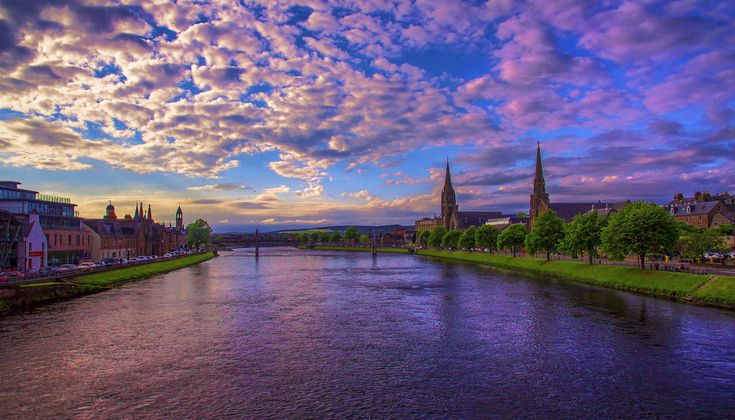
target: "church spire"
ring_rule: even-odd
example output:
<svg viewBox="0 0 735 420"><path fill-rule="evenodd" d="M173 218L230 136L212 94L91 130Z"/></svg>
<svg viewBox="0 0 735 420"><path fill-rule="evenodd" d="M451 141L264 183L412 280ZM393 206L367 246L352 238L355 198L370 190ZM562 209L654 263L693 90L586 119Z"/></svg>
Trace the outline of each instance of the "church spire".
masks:
<svg viewBox="0 0 735 420"><path fill-rule="evenodd" d="M445 184L444 188L448 188L446 187L452 188L451 181L450 169L448 159L447 157L446 163L445 180Z"/></svg>
<svg viewBox="0 0 735 420"><path fill-rule="evenodd" d="M456 228L458 214L458 206L456 202L456 195L452 185L449 164L447 158L445 177L445 181L441 197L441 217L443 226L448 230Z"/></svg>
<svg viewBox="0 0 735 420"><path fill-rule="evenodd" d="M138 204L136 201L135 207L135 211L133 219L137 221L139 218L138 208Z"/></svg>
<svg viewBox="0 0 735 420"><path fill-rule="evenodd" d="M545 211L549 210L550 206L549 196L546 190L541 158L540 142L537 142L536 166L535 171L535 175L533 183L533 192L530 198L529 221L529 227L532 227L539 215Z"/></svg>
<svg viewBox="0 0 735 420"><path fill-rule="evenodd" d="M148 209L147 217L149 221L153 221L152 213L151 210L151 206L149 202Z"/></svg>

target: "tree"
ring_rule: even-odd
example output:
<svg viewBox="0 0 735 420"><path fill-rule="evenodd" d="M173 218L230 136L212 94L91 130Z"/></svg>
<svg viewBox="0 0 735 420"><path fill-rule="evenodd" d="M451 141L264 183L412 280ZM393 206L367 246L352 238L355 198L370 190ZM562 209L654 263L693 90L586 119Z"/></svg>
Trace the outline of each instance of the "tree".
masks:
<svg viewBox="0 0 735 420"><path fill-rule="evenodd" d="M549 210L542 213L535 222L531 230L525 239L525 245L528 252L534 254L539 251L543 251L546 255L548 261L551 253L557 251L560 243L564 237L564 222L557 216L555 212Z"/></svg>
<svg viewBox="0 0 735 420"><path fill-rule="evenodd" d="M297 241L305 244L309 242L309 238L308 234L304 233L297 235Z"/></svg>
<svg viewBox="0 0 735 420"><path fill-rule="evenodd" d="M521 211L520 211L515 215L518 217L527 217L529 216L528 213Z"/></svg>
<svg viewBox="0 0 735 420"><path fill-rule="evenodd" d="M309 234L309 238L310 242L315 244L315 243L319 242L320 238L321 237L320 232L311 232L313 233Z"/></svg>
<svg viewBox="0 0 735 420"><path fill-rule="evenodd" d="M462 232L458 230L453 230L447 232L442 239L442 247L456 249L458 245L459 240L462 234Z"/></svg>
<svg viewBox="0 0 735 420"><path fill-rule="evenodd" d="M358 239L358 232L356 227L352 226L346 229L343 235L344 239L352 244Z"/></svg>
<svg viewBox="0 0 735 420"><path fill-rule="evenodd" d="M429 239L431 235L431 232L427 231L422 231L417 234L417 239L420 245L424 249L428 247Z"/></svg>
<svg viewBox="0 0 735 420"><path fill-rule="evenodd" d="M527 231L525 225L521 224L512 224L504 229L498 236L497 245L498 249L511 249L514 257L516 256L516 251L523 247Z"/></svg>
<svg viewBox="0 0 735 420"><path fill-rule="evenodd" d="M636 202L628 205L621 211L610 216L608 225L602 231L602 250L606 252L610 258L621 260L626 256L632 254L637 256L641 268L644 269L646 256L655 252L666 252L672 249L676 243L679 236L679 229L673 217L664 208L652 203Z"/></svg>
<svg viewBox="0 0 735 420"><path fill-rule="evenodd" d="M330 242L336 244L340 243L342 239L342 236L340 232L336 231L335 231L331 234L330 238Z"/></svg>
<svg viewBox="0 0 735 420"><path fill-rule="evenodd" d="M447 231L443 226L438 226L433 229L430 235L429 240L430 245L435 248L439 248L442 244L442 240Z"/></svg>
<svg viewBox="0 0 735 420"><path fill-rule="evenodd" d="M212 229L204 219L198 219L191 223L187 227L187 237L190 248L194 249L199 247L201 245L209 245L210 242Z"/></svg>
<svg viewBox="0 0 735 420"><path fill-rule="evenodd" d="M361 245L367 245L370 241L370 239L368 235L366 234L360 234L358 240Z"/></svg>
<svg viewBox="0 0 735 420"><path fill-rule="evenodd" d="M486 249L495 250L497 245L498 231L495 227L488 225L481 225L475 232L475 242L477 247Z"/></svg>
<svg viewBox="0 0 735 420"><path fill-rule="evenodd" d="M471 250L476 247L475 235L478 228L471 226L462 232L458 242L458 246L459 248Z"/></svg>
<svg viewBox="0 0 735 420"><path fill-rule="evenodd" d="M735 234L735 225L733 224L724 224L722 225L721 225L717 228L722 235L729 236L734 236Z"/></svg>
<svg viewBox="0 0 735 420"><path fill-rule="evenodd" d="M725 238L718 229L704 229L683 235L680 239L680 244L682 248L682 254L690 258L701 259L704 253L708 251L714 251L719 252L727 249Z"/></svg>
<svg viewBox="0 0 735 420"><path fill-rule="evenodd" d="M582 254L586 254L591 265L592 259L598 256L598 248L601 243L601 233L606 223L606 218L601 216L596 212L589 213L575 216L572 222L565 226L565 235L558 248L564 253L571 256L576 257Z"/></svg>
<svg viewBox="0 0 735 420"><path fill-rule="evenodd" d="M330 235L329 232L325 231L322 231L319 235L319 241L324 244L328 243L330 239Z"/></svg>

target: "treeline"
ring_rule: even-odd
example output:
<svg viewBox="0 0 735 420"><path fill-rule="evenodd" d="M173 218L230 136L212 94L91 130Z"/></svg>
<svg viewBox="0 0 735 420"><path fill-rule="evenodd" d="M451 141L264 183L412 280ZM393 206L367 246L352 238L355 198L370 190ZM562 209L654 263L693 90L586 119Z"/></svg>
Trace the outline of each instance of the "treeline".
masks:
<svg viewBox="0 0 735 420"><path fill-rule="evenodd" d="M733 235L733 225L722 226L716 229L696 229L682 222L677 222L664 208L652 203L636 202L628 205L620 211L605 217L593 212L576 216L571 223L565 223L553 210L541 213L530 232L523 224L514 224L499 232L492 226L471 227L463 231L448 231L440 226L430 232L426 231L417 233L417 243L424 248L474 249L509 250L516 256L519 251L524 250L531 254L544 254L547 260L554 254L561 253L575 258L586 257L591 264L594 258L605 256L612 260L622 260L628 256L636 256L641 268L645 267L646 258L651 255L660 255L677 252L683 256L695 259L700 258L706 251L722 251L726 249L725 235Z"/></svg>
<svg viewBox="0 0 735 420"><path fill-rule="evenodd" d="M298 242L306 244L315 244L319 243L324 244L343 244L347 243L351 245L358 243L364 245L369 244L370 240L369 236L366 234L359 234L356 227L353 226L348 228L342 234L338 231L330 232L325 231L319 232L305 233L298 235L297 240Z"/></svg>

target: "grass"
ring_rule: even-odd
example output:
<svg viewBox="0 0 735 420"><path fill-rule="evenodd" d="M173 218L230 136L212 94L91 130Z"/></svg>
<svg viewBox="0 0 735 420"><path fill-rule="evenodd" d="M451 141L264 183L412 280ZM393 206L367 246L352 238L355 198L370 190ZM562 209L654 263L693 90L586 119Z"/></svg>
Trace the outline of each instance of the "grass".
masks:
<svg viewBox="0 0 735 420"><path fill-rule="evenodd" d="M735 308L735 278L731 277L717 276L712 276L711 280L707 282L704 286L695 291L692 296L695 299L707 303L712 303Z"/></svg>
<svg viewBox="0 0 735 420"><path fill-rule="evenodd" d="M533 272L562 278L584 283L659 296L681 299L692 297L706 303L725 305L735 305L735 279L723 279L719 282L708 284L709 276L673 272L642 270L631 267L608 265L594 265L571 261L549 261L537 258L472 253L457 251L441 251L425 250L418 253L421 255L474 262L490 266Z"/></svg>
<svg viewBox="0 0 735 420"><path fill-rule="evenodd" d="M316 250L332 250L337 251L360 252L371 252L371 247L353 247L331 246L314 246L313 249ZM376 252L385 253L394 253L407 254L409 253L408 249L402 248L378 247ZM301 246L297 246L297 248L303 249L307 249L307 247L302 245Z"/></svg>
<svg viewBox="0 0 735 420"><path fill-rule="evenodd" d="M213 254L209 252L204 254L187 256L167 261L155 262L141 265L84 275L77 277L72 280L79 288L86 291L91 289L100 288L105 288L115 284L140 279L167 272L202 262L213 258Z"/></svg>
<svg viewBox="0 0 735 420"><path fill-rule="evenodd" d="M66 284L68 283L60 282L42 282L44 283L40 283L22 284L20 286L21 288L25 288L38 287L54 285Z"/></svg>

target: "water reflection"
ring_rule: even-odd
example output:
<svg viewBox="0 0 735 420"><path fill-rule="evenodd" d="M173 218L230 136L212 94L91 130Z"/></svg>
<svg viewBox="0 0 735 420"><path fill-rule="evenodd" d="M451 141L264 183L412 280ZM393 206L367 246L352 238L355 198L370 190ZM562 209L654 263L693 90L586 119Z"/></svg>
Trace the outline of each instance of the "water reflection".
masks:
<svg viewBox="0 0 735 420"><path fill-rule="evenodd" d="M250 249L225 254L206 263L102 293L0 320L0 366L6 386L0 387L0 411L7 417L51 416L144 417L365 417L471 417L496 415L534 417L643 416L652 413L672 417L725 417L735 411L735 318L731 312L695 307L614 291L468 265L393 254L378 255L263 248L257 260Z"/></svg>

